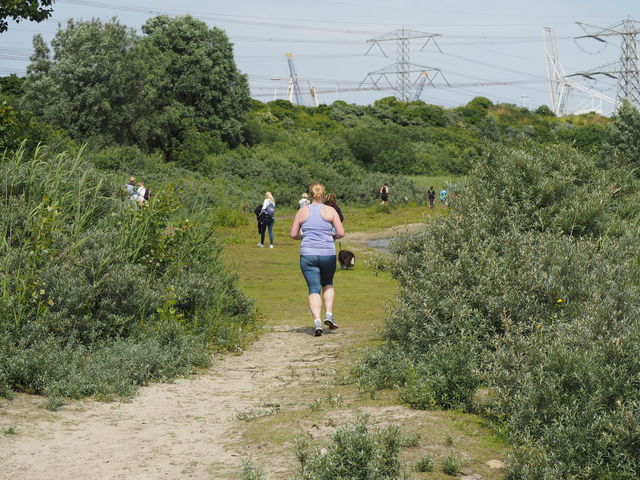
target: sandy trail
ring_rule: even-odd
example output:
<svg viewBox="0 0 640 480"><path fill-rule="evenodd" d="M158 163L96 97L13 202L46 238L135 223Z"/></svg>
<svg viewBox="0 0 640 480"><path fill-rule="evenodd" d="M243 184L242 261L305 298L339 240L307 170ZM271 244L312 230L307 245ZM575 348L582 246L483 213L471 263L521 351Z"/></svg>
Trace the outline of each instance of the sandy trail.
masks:
<svg viewBox="0 0 640 480"><path fill-rule="evenodd" d="M0 479L149 479L170 478L225 479L236 478L246 452L236 450L242 427L236 418L237 413L278 400L287 388L282 379L293 369L314 367L314 362L332 358L349 335L339 330L320 337L312 337L310 328L269 327L244 354L218 356L210 369L192 377L179 379L172 383L160 383L141 388L136 396L128 403L76 402L65 406L56 412L46 412L42 397L20 395L0 408L0 429L15 426L17 435L0 435Z"/></svg>

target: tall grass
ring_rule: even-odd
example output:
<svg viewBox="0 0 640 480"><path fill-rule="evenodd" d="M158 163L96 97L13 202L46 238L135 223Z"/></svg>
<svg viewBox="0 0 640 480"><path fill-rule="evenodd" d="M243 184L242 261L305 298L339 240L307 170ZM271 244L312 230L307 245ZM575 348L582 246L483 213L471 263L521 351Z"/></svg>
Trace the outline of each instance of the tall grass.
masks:
<svg viewBox="0 0 640 480"><path fill-rule="evenodd" d="M40 146L28 159L24 149L4 153L0 163L0 222L4 233L0 247L0 389L5 396L13 390L42 393L55 397L93 395L129 395L137 386L155 378L165 378L207 364L209 348L236 348L254 324L253 305L237 290L235 278L220 261L221 244L217 241L211 221L182 219L179 193L171 185L158 189L149 205L136 209L121 193L122 187L108 175L92 169L83 158L82 150L76 155L52 152Z"/></svg>

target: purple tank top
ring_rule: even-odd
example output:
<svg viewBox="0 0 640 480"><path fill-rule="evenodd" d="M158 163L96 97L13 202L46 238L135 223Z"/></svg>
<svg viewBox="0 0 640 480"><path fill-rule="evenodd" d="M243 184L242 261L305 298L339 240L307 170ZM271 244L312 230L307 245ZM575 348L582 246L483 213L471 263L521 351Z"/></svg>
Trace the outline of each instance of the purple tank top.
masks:
<svg viewBox="0 0 640 480"><path fill-rule="evenodd" d="M333 224L321 218L320 211L322 204L311 204L306 207L310 209L310 215L301 225L303 236L300 253L302 255L335 255L335 245L333 237Z"/></svg>

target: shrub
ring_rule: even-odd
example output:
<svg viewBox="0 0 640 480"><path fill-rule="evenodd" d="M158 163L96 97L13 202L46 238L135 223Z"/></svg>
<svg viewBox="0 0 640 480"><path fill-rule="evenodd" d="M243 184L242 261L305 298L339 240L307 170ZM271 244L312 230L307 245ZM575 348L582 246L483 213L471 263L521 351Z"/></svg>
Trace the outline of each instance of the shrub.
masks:
<svg viewBox="0 0 640 480"><path fill-rule="evenodd" d="M433 470L434 464L433 459L427 456L422 456L416 463L414 467L414 470L418 472L430 472Z"/></svg>
<svg viewBox="0 0 640 480"><path fill-rule="evenodd" d="M385 328L386 346L366 357L360 371L368 370L360 382L373 388L398 385L403 399L417 407L474 409L473 394L482 381L489 389L487 413L502 427L513 444L509 478L526 480L544 478L634 478L640 474L639 451L634 428L640 397L635 381L640 373L637 340L640 324L638 246L635 238L639 185L627 170L599 171L593 159L566 148L545 148L529 145L516 151L495 146L476 169L447 216L438 218L419 232L402 236L391 245L396 255L387 266L401 285Z"/></svg>
<svg viewBox="0 0 640 480"><path fill-rule="evenodd" d="M360 416L354 423L338 428L333 435L326 449L311 455L307 450L311 447L307 441L298 441L296 445L296 455L301 464L301 474L303 479L314 480L333 480L337 478L352 479L387 479L391 480L403 478L403 470L398 456L401 446L401 433L396 427L376 428L371 426L368 417Z"/></svg>
<svg viewBox="0 0 640 480"><path fill-rule="evenodd" d="M80 155L54 154L42 147L29 159L23 150L5 154L0 163L0 212L5 240L0 247L0 383L0 392L7 397L13 389L50 396L52 408L60 405L61 398L94 395L104 398L132 395L138 385L186 373L209 362L210 347L236 349L255 322L252 305L237 289L235 279L220 260L221 246L209 221L179 220L180 200L173 188L159 188L149 205L136 209L120 196L120 187L111 177L90 167Z"/></svg>
<svg viewBox="0 0 640 480"><path fill-rule="evenodd" d="M452 476L458 474L463 463L459 457L452 455L450 455L443 458L442 463L442 469L444 473Z"/></svg>

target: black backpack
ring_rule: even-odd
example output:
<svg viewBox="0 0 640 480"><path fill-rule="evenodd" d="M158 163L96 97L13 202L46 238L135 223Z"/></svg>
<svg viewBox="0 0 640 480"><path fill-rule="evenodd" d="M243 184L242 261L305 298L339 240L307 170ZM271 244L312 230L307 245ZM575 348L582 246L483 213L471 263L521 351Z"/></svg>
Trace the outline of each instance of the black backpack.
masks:
<svg viewBox="0 0 640 480"><path fill-rule="evenodd" d="M150 189L146 188L145 191L144 195L144 199L148 201L150 198Z"/></svg>

